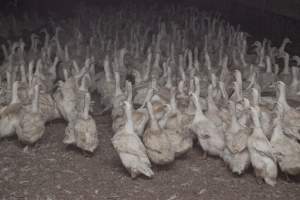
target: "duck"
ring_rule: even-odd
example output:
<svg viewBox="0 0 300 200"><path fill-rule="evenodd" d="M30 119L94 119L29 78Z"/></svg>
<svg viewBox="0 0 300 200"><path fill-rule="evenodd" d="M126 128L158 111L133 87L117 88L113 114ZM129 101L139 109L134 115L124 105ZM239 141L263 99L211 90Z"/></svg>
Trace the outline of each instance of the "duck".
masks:
<svg viewBox="0 0 300 200"><path fill-rule="evenodd" d="M185 154L192 148L193 144L193 140L194 136L188 128L189 124L192 119L192 116L185 114L178 110L176 105L175 88L171 88L171 95L172 95L170 104L172 105L167 104L167 111L164 116L159 122L159 126L165 130L168 137L175 152L175 156L176 158L181 156Z"/></svg>
<svg viewBox="0 0 300 200"><path fill-rule="evenodd" d="M300 86L298 78L299 76L299 68L295 66L293 66L292 68L291 66L292 80L290 85L288 85L287 95L286 93L288 99L292 99L299 100L299 98L297 94L299 92Z"/></svg>
<svg viewBox="0 0 300 200"><path fill-rule="evenodd" d="M181 112L185 112L183 111L188 107L189 103L189 98L187 94L186 93L186 85L184 80L180 80L178 86L178 92L176 96L178 107L178 108ZM192 87L192 84L191 85Z"/></svg>
<svg viewBox="0 0 300 200"><path fill-rule="evenodd" d="M296 109L290 106L287 101L286 96L286 85L284 82L280 81L278 81L277 84L277 94L278 92L277 103L274 105L281 105L284 113L283 122L284 126L289 127L289 128L291 131L290 133L296 138L299 140L300 140L300 135L298 131L300 130L300 125L299 127L300 119L300 112Z"/></svg>
<svg viewBox="0 0 300 200"><path fill-rule="evenodd" d="M77 113L78 113L76 109L77 100L78 82L86 72L86 68L82 68L78 73L69 77L68 74L67 70L65 68L64 71L65 81L60 80L57 84L58 86L53 95L53 97L55 101L60 114L63 118L69 122L76 118Z"/></svg>
<svg viewBox="0 0 300 200"><path fill-rule="evenodd" d="M151 168L151 163L147 154L146 148L141 140L134 131L134 127L132 119L132 110L131 105L128 101L124 101L124 108L126 116L127 122L126 120L126 125L117 131L111 140L114 148L118 154L123 165L127 170L130 174L132 178L136 178L139 174L144 175L149 178L151 178L155 175Z"/></svg>
<svg viewBox="0 0 300 200"><path fill-rule="evenodd" d="M98 132L97 130L95 121L89 113L90 104L91 100L90 93L86 93L85 95L84 102L84 108L82 112L79 112L75 119L73 121L69 122L68 126L65 131L66 136L65 137L63 141L63 143L68 144L74 144L78 147L83 150L91 153L95 151L99 143L98 136Z"/></svg>
<svg viewBox="0 0 300 200"><path fill-rule="evenodd" d="M208 87L208 92L207 101L208 109L206 113L207 118L214 123L219 130L219 131L223 132L224 129L226 129L226 127L228 124L229 120L224 117L225 116L224 113L221 117L220 112L220 111L218 107L216 105L212 95L213 91L213 87L211 83Z"/></svg>
<svg viewBox="0 0 300 200"><path fill-rule="evenodd" d="M271 86L276 80L276 75L272 70L272 65L270 56L266 56L265 58L266 62L266 71L262 73L259 73L258 79L258 83L259 83L263 92L269 92L274 90Z"/></svg>
<svg viewBox="0 0 300 200"><path fill-rule="evenodd" d="M150 100L153 110L153 112L157 120L160 120L163 116L165 113L165 104L169 103L168 102L168 100L163 98L160 94L159 96L159 90L156 85L156 80L154 79L152 79L152 86L148 91L146 98L144 99L144 103L143 105L147 103L148 102L148 98L150 98Z"/></svg>
<svg viewBox="0 0 300 200"><path fill-rule="evenodd" d="M278 172L276 160L271 143L267 138L263 132L259 118L259 110L254 107L250 107L251 116L254 126L252 132L249 137L247 143L248 151L249 149L251 163L254 169L257 178L262 178L268 184L275 187Z"/></svg>
<svg viewBox="0 0 300 200"><path fill-rule="evenodd" d="M99 80L95 80L97 81L96 85L98 93L100 93L102 96L102 101L101 99L103 105L107 106L111 104L111 101L114 95L115 89L115 82L112 76L109 60L109 56L107 55L106 55L103 62L104 68L104 74L105 78L102 76L99 77ZM96 77L95 79L97 79Z"/></svg>
<svg viewBox="0 0 300 200"><path fill-rule="evenodd" d="M123 126L124 126L125 122L124 118L125 114L124 110L122 106L123 103L126 99L126 95L125 95L120 87L120 77L119 72L116 71L115 74L115 85L116 83L115 89L115 93L112 105L111 117L113 121L113 123L112 127L114 132L118 132L116 131Z"/></svg>
<svg viewBox="0 0 300 200"><path fill-rule="evenodd" d="M235 110L235 104L233 101L229 101L229 108L231 115L231 122L229 128L225 131L224 136L225 134L225 141L226 145L225 145L223 158L225 163L228 165L232 172L237 174L240 175L250 166L250 157L249 152L247 148L247 141L250 133L248 128L242 126L238 121Z"/></svg>
<svg viewBox="0 0 300 200"><path fill-rule="evenodd" d="M287 37L286 36L283 40L281 45L278 50L278 55L280 56L284 55L287 44L289 44L293 42Z"/></svg>
<svg viewBox="0 0 300 200"><path fill-rule="evenodd" d="M149 114L147 109L142 106L137 109L134 109L133 107L132 113L132 117L134 125L134 129L138 136L141 137L142 137L143 134L146 126L149 120ZM126 83L127 87L127 101L132 104L132 86L131 82L127 81Z"/></svg>
<svg viewBox="0 0 300 200"><path fill-rule="evenodd" d="M196 107L196 112L194 118L192 122L189 126L191 130L192 131L196 134L199 142L201 146L205 153L204 156L206 157L207 154L214 156L223 157L223 153L225 146L224 135L210 119L204 115L204 114L201 107L198 96L194 93L192 93L193 100Z"/></svg>
<svg viewBox="0 0 300 200"><path fill-rule="evenodd" d="M12 90L12 96L10 104L1 108L0 113L0 138L12 136L14 135L16 131L16 127L17 127L20 121L20 111L23 105L18 96L18 89L19 83L20 82L16 81L13 83Z"/></svg>
<svg viewBox="0 0 300 200"><path fill-rule="evenodd" d="M30 100L29 89L30 89L29 86L27 79L25 68L25 65L23 64L21 65L20 66L20 72L21 78L18 90L18 95L20 99L23 103L23 104L27 104L30 103L31 98Z"/></svg>
<svg viewBox="0 0 300 200"><path fill-rule="evenodd" d="M165 130L160 127L158 122L155 116L151 102L147 102L147 108L150 116L150 120L149 125L145 130L144 134L143 135L143 142L146 148L147 153L151 162L156 164L159 165L164 165L169 164L173 162L175 158L175 152L173 148L169 138Z"/></svg>
<svg viewBox="0 0 300 200"><path fill-rule="evenodd" d="M232 95L230 96L229 100L231 100L235 102L236 103L237 111L237 112L241 112L240 111L242 108L241 104L242 104L243 97L244 97L242 89L240 86L240 84L236 81L234 81L233 84L234 91Z"/></svg>
<svg viewBox="0 0 300 200"><path fill-rule="evenodd" d="M30 108L23 108L23 113L21 118L20 116L20 120L16 129L16 133L20 142L31 145L35 143L40 139L41 139L45 132L45 121L39 109L39 85L35 85L34 88L34 96L32 102L32 104Z"/></svg>
<svg viewBox="0 0 300 200"><path fill-rule="evenodd" d="M267 137L269 140L271 136L271 130L270 132L272 116L272 112L268 107L261 105L260 104L260 95L257 89L253 88L251 90L252 102L251 102L253 107L255 107L259 112L259 118L261 125L261 127L264 133Z"/></svg>
<svg viewBox="0 0 300 200"><path fill-rule="evenodd" d="M281 170L282 171L290 175L296 175L300 174L300 144L292 137L291 137L287 131L288 127L287 128L283 127L282 120L284 114L282 108L279 104L276 108L276 116L273 121L273 125L272 136L270 142L273 148L275 156Z"/></svg>
<svg viewBox="0 0 300 200"><path fill-rule="evenodd" d="M228 94L226 90L225 85L223 81L220 81L218 82L219 90L221 94L220 98L216 100L216 102L217 106L221 108L227 105L229 100Z"/></svg>
<svg viewBox="0 0 300 200"><path fill-rule="evenodd" d="M203 97L201 96L201 92L200 79L196 76L194 76L195 93L198 97L202 107L203 111L207 111L208 107L207 100ZM189 106L194 110L191 112L186 112L188 115L189 113L193 115L195 114L195 109L196 111L194 103L192 99L192 91L190 91L189 96L190 105Z"/></svg>
<svg viewBox="0 0 300 200"><path fill-rule="evenodd" d="M284 66L282 71L278 76L278 80L282 81L286 84L289 85L291 83L292 77L290 72L290 68L289 64L290 56L287 52L283 52L285 53L281 56L283 58L284 62Z"/></svg>
<svg viewBox="0 0 300 200"><path fill-rule="evenodd" d="M122 90L120 83L120 73L117 71L114 72L115 76L115 92L113 102L113 108L112 115L113 119L115 115L114 113L114 109L120 108L121 105L124 100L126 100L126 96Z"/></svg>

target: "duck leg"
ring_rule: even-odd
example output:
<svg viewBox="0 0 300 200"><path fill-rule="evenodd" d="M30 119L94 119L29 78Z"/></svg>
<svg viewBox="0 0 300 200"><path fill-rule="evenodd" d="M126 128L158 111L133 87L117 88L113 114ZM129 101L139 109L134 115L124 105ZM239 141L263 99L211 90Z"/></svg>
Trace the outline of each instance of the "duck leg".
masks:
<svg viewBox="0 0 300 200"><path fill-rule="evenodd" d="M208 158L207 153L206 151L204 152L203 153L203 154L201 158L203 160L207 160L207 156Z"/></svg>
<svg viewBox="0 0 300 200"><path fill-rule="evenodd" d="M255 180L258 185L260 185L264 184L264 180L260 177L255 177Z"/></svg>
<svg viewBox="0 0 300 200"><path fill-rule="evenodd" d="M292 183L293 182L289 175L286 173L284 173L285 179L288 183Z"/></svg>

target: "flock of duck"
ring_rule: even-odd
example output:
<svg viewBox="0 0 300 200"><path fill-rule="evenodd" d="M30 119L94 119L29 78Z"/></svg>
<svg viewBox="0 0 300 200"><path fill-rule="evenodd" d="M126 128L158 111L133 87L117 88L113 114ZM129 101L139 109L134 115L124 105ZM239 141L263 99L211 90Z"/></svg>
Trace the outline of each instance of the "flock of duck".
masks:
<svg viewBox="0 0 300 200"><path fill-rule="evenodd" d="M0 138L16 135L20 141L26 144L34 144L44 135L46 123L58 118L63 118L68 122L63 143L75 145L85 151L94 152L98 145L98 133L95 121L90 113L94 109L90 94L97 91L101 96L101 102L105 107L103 113L111 110L113 136L111 141L123 164L133 178L142 175L153 178L154 174L150 164L161 165L171 164L177 158L185 154L194 146L199 145L207 155L218 157L224 161L232 172L240 175L252 166L257 177L274 187L279 170L290 175L298 175L300 171L300 111L289 105L287 99L299 100L299 73L300 59L297 55L291 58L284 48L291 42L287 37L279 48L274 47L268 39L249 45L249 34L225 22L218 13L203 12L196 9L179 7L138 9L131 5L122 9L110 8L101 12L89 7L81 7L76 18L65 20L58 24L52 21L50 27L32 35L30 43L26 43L21 37L18 41L8 41L2 48L5 59L1 66L0 117ZM273 93L277 95L263 95Z"/></svg>

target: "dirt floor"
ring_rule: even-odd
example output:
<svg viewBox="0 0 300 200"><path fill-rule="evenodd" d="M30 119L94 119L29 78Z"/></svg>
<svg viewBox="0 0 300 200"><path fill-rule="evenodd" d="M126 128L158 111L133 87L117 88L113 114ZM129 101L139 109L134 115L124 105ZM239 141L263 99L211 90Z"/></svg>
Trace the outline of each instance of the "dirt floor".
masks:
<svg viewBox="0 0 300 200"><path fill-rule="evenodd" d="M147 179L140 177L132 180L122 165L110 142L112 135L110 116L108 115L95 117L98 125L100 144L94 155L84 153L72 147L66 147L62 142L66 125L65 121L59 120L47 124L47 131L42 140L32 147L26 147L20 144L15 138L0 140L0 200L10 200L21 199L34 200L38 199L45 200L106 200L196 200L200 199L213 200L231 200L262 199L267 200L282 199L295 200L300 198L300 182L299 177L289 180L283 175L279 176L277 185L273 187L258 183L251 170L241 177L236 176L231 173L220 159L210 157L205 160L201 158L203 152L197 146L184 157L167 167L153 167L155 174L154 179Z"/></svg>

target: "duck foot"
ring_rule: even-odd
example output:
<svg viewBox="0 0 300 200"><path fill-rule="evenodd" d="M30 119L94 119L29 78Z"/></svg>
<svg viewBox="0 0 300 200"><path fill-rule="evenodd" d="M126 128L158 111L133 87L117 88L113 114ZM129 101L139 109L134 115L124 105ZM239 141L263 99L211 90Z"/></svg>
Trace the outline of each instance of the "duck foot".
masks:
<svg viewBox="0 0 300 200"><path fill-rule="evenodd" d="M204 152L201 158L203 160L207 160L207 152Z"/></svg>
<svg viewBox="0 0 300 200"><path fill-rule="evenodd" d="M82 155L86 158L91 158L94 154L93 153L88 151L82 150Z"/></svg>
<svg viewBox="0 0 300 200"><path fill-rule="evenodd" d="M289 175L287 173L283 174L285 175L285 179L288 183L292 183L293 182Z"/></svg>
<svg viewBox="0 0 300 200"><path fill-rule="evenodd" d="M258 185L260 185L264 184L264 180L262 178L256 177L255 180Z"/></svg>

